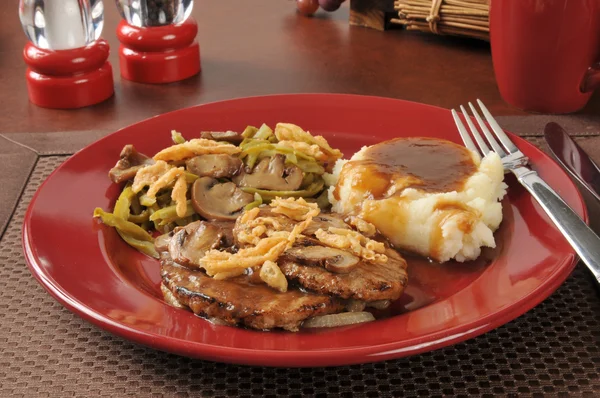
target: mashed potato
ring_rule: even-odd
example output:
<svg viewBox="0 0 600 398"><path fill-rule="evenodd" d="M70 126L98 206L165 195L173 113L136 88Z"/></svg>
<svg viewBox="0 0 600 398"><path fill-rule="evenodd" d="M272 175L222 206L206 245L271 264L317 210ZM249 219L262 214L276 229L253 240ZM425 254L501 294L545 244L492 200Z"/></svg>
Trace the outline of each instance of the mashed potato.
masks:
<svg viewBox="0 0 600 398"><path fill-rule="evenodd" d="M386 173L393 171L393 178L387 178L390 174L382 174L372 167L374 163L379 166L378 159L373 157L372 149L386 143L363 148L349 160L339 160L326 181L330 184L329 198L335 212L358 216L371 223L398 248L429 257L441 263L453 259L461 262L477 258L483 246L495 247L494 232L502 222L502 209L500 201L506 193L506 186L503 182L503 168L500 158L494 153L490 153L482 160L475 154L464 148L446 141L416 138L433 147L430 157L425 161L422 145L416 145L410 150L417 151L415 157L407 160L407 166L401 161L410 152L399 152L390 165L390 158L383 159ZM421 172L420 165L433 165L433 170L424 171L444 174L440 181L452 179L448 168L454 163L445 162L442 155L436 148L445 148L444 144L451 153L470 158L471 170L460 182L451 188L428 189ZM457 165L465 165L463 158ZM395 139L392 144L400 142Z"/></svg>

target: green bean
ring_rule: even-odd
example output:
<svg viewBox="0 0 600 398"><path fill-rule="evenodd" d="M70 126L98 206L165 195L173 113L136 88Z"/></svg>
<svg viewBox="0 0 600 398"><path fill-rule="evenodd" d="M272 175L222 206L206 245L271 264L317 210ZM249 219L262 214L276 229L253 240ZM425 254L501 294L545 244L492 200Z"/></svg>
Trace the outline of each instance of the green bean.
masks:
<svg viewBox="0 0 600 398"><path fill-rule="evenodd" d="M326 189L316 198L316 202L321 210L326 210L330 205L329 199L328 196L328 190Z"/></svg>
<svg viewBox="0 0 600 398"><path fill-rule="evenodd" d="M176 130L172 130L171 133L171 137L174 144L182 144L186 142L185 138L183 137L181 133L177 132Z"/></svg>
<svg viewBox="0 0 600 398"><path fill-rule="evenodd" d="M312 184L304 190L290 191L275 191L258 189L254 188L246 187L241 188L244 192L256 194L257 193L261 196L263 200L270 201L278 197L286 198L291 197L311 197L315 195L323 189L324 183L322 180Z"/></svg>
<svg viewBox="0 0 600 398"><path fill-rule="evenodd" d="M242 133L241 135L245 138L251 138L256 134L258 130L256 127L248 125Z"/></svg>
<svg viewBox="0 0 600 398"><path fill-rule="evenodd" d="M171 190L167 190L161 194L156 197L156 203L161 207L167 206L171 204Z"/></svg>
<svg viewBox="0 0 600 398"><path fill-rule="evenodd" d="M312 161L299 160L296 165L297 166L304 172L307 173L313 173L319 175L321 175L325 173L325 169L320 165L316 162Z"/></svg>
<svg viewBox="0 0 600 398"><path fill-rule="evenodd" d="M271 143L267 141L259 140L251 140L251 141L242 147L241 148L243 153L258 153L264 150L269 150L274 148L274 144Z"/></svg>
<svg viewBox="0 0 600 398"><path fill-rule="evenodd" d="M254 193L254 201L248 204L244 207L244 210L247 211L259 206L263 204L263 201L262 196L258 193Z"/></svg>
<svg viewBox="0 0 600 398"><path fill-rule="evenodd" d="M178 219L174 221L177 226L184 226L191 223L199 220L200 218L198 214L194 214L192 215L184 218Z"/></svg>
<svg viewBox="0 0 600 398"><path fill-rule="evenodd" d="M115 227L118 233L126 243L143 253L153 257L158 258L158 254L154 248L153 239L145 229L135 224L143 222L148 219L148 211L144 211L137 215L131 215L130 208L132 204L137 203L136 207L141 208L137 196L133 191L130 186L126 186L120 195L115 205L114 214L104 212L100 209L95 209L94 216L99 216L105 224Z"/></svg>
<svg viewBox="0 0 600 398"><path fill-rule="evenodd" d="M151 225L152 225L149 220L147 220L143 222L142 221L141 226L142 228L147 231L151 229Z"/></svg>
<svg viewBox="0 0 600 398"><path fill-rule="evenodd" d="M153 220L150 220L151 216L156 212L160 210L160 207L157 205L159 204L154 203L148 208L150 211L150 216L149 221L152 221L155 231L156 230L160 232L162 232L162 230L161 230L158 222Z"/></svg>
<svg viewBox="0 0 600 398"><path fill-rule="evenodd" d="M297 165L298 161L297 157L295 153L288 153L290 154L285 154L286 159L286 163L291 163L295 165Z"/></svg>
<svg viewBox="0 0 600 398"><path fill-rule="evenodd" d="M150 209L147 209L136 215L134 214L130 214L128 218L128 221L138 224L142 224L147 221L149 220L150 213Z"/></svg>
<svg viewBox="0 0 600 398"><path fill-rule="evenodd" d="M195 212L190 199L186 203L187 206L185 215L182 217L178 217L176 210L176 205L173 205L166 207L154 212L150 215L149 219L152 221L156 221L160 220L159 225L164 225L167 223L173 222L179 219L192 216Z"/></svg>
<svg viewBox="0 0 600 398"><path fill-rule="evenodd" d="M131 187L132 186L127 185L123 190L119 196L115 204L113 214L117 217L121 218L123 220L127 220L129 216L130 212L130 208L132 200L135 195Z"/></svg>
<svg viewBox="0 0 600 398"><path fill-rule="evenodd" d="M141 204L140 204L138 195L134 195L131 201L131 207L130 205L131 210L134 215L138 215L142 213L143 211Z"/></svg>
<svg viewBox="0 0 600 398"><path fill-rule="evenodd" d="M282 145L262 142L255 144L248 144L242 149L244 153L253 153L265 151L274 151L268 154L268 156L272 156L274 154L281 154L285 155L289 154L293 154L300 159L316 162L315 158L298 151L297 151L292 148Z"/></svg>
<svg viewBox="0 0 600 398"><path fill-rule="evenodd" d="M120 231L118 228L117 230L118 233L125 242L139 251L147 255L156 258L160 258L156 250L152 241L145 241L137 239Z"/></svg>
<svg viewBox="0 0 600 398"><path fill-rule="evenodd" d="M148 207L152 206L156 204L156 197L152 198L148 196L144 193L139 196L139 200L141 204L142 205Z"/></svg>
<svg viewBox="0 0 600 398"><path fill-rule="evenodd" d="M121 218L115 214L106 212L100 208L96 208L94 211L94 217L100 217L103 223L111 227L115 228L119 231L135 239L152 242L153 240L152 236L146 231L138 225L126 220Z"/></svg>
<svg viewBox="0 0 600 398"><path fill-rule="evenodd" d="M190 217L188 217L184 218L178 219L174 221L177 226L184 226L190 223Z"/></svg>
<svg viewBox="0 0 600 398"><path fill-rule="evenodd" d="M247 143L240 145L240 149L242 149L242 152L246 153L251 151L255 152L259 152L263 150L273 149L274 144L270 143L269 141L263 140L250 139Z"/></svg>
<svg viewBox="0 0 600 398"><path fill-rule="evenodd" d="M245 158L246 166L251 169L252 169L256 163L258 159L258 155L256 154L250 154Z"/></svg>
<svg viewBox="0 0 600 398"><path fill-rule="evenodd" d="M315 180L315 174L313 173L305 173L301 184L300 187L307 187L312 184Z"/></svg>
<svg viewBox="0 0 600 398"><path fill-rule="evenodd" d="M281 153L292 153L294 154L300 159L313 162L317 162L315 158L311 156L307 155L303 153L287 147L276 144L275 146L275 150L279 151Z"/></svg>
<svg viewBox="0 0 600 398"><path fill-rule="evenodd" d="M267 125L263 123L262 125L254 135L252 138L257 139L263 140L267 140L272 136L274 135L272 129Z"/></svg>
<svg viewBox="0 0 600 398"><path fill-rule="evenodd" d="M196 175L187 171L185 172L186 182L189 184L193 183L193 182L199 178L200 177Z"/></svg>

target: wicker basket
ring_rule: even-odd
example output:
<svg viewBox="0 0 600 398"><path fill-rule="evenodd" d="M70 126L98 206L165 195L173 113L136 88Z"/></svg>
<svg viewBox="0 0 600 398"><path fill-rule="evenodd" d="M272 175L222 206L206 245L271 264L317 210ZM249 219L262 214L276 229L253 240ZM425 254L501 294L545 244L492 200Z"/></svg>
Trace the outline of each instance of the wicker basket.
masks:
<svg viewBox="0 0 600 398"><path fill-rule="evenodd" d="M398 18L392 18L390 23L402 25L409 30L415 30L445 35L465 36L489 41L489 0L395 0L394 8L398 13Z"/></svg>

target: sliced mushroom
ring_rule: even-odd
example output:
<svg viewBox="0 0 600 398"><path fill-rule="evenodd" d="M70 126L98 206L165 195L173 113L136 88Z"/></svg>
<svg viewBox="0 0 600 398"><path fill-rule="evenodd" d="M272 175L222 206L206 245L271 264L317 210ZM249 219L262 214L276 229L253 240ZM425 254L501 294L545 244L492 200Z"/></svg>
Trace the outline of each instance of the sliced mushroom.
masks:
<svg viewBox="0 0 600 398"><path fill-rule="evenodd" d="M116 164L109 172L109 176L112 181L116 183L120 183L134 178L138 170L143 167L149 165L154 164L154 160L141 153L137 152L133 145L126 145L121 151L119 160Z"/></svg>
<svg viewBox="0 0 600 398"><path fill-rule="evenodd" d="M154 246L157 252L161 252L169 250L168 249L169 243L174 233L170 232L165 234L158 236L154 239Z"/></svg>
<svg viewBox="0 0 600 398"><path fill-rule="evenodd" d="M303 173L301 169L294 165L285 166L285 157L279 153L269 158L264 158L255 166L253 172L249 174L243 171L233 180L238 186L279 191L290 191L297 190L301 185L303 178Z"/></svg>
<svg viewBox="0 0 600 398"><path fill-rule="evenodd" d="M289 259L298 263L308 265L319 266L323 267L329 271L337 273L348 273L352 271L359 262L359 258L348 252L334 248L322 246L296 246L287 250L283 255Z"/></svg>
<svg viewBox="0 0 600 398"><path fill-rule="evenodd" d="M329 227L341 228L342 229L351 229L349 225L345 223L342 217L333 213L329 214L321 213L313 218L311 223L309 225L303 232L304 235L314 235L318 229L322 229L327 231Z"/></svg>
<svg viewBox="0 0 600 398"><path fill-rule="evenodd" d="M191 158L186 161L186 166L188 171L200 177L206 176L214 178L230 178L238 174L241 170L243 164L240 159L226 154L206 154Z"/></svg>
<svg viewBox="0 0 600 398"><path fill-rule="evenodd" d="M219 183L216 179L209 177L201 177L195 181L192 187L192 205L195 211L207 219L212 220L235 220L246 205L254 201L254 196L241 190L233 182Z"/></svg>
<svg viewBox="0 0 600 398"><path fill-rule="evenodd" d="M170 255L173 261L179 264L191 267L199 267L199 261L205 254L209 250L218 248L221 244L223 235L220 228L203 221L196 221L176 230L169 242L168 249Z"/></svg>
<svg viewBox="0 0 600 398"><path fill-rule="evenodd" d="M215 220L211 221L211 225L213 225L221 229L222 235L223 233L221 248L228 248L234 246L235 243L234 238L233 229L236 222L228 220L226 221L221 221Z"/></svg>
<svg viewBox="0 0 600 398"><path fill-rule="evenodd" d="M239 145L243 141L244 137L236 132L230 131L224 132L201 132L201 138L213 140L218 141L223 141L228 142L235 145Z"/></svg>

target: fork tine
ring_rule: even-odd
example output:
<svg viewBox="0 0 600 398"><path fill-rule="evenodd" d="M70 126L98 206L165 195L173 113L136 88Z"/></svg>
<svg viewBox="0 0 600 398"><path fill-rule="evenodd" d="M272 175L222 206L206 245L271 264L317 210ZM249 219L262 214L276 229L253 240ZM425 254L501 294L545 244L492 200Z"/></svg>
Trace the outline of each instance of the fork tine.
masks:
<svg viewBox="0 0 600 398"><path fill-rule="evenodd" d="M489 111L481 101L477 98L477 103L478 103L487 121L498 138L502 144L510 154L511 153L519 152L518 148L516 147L504 132L497 122L493 117Z"/></svg>
<svg viewBox="0 0 600 398"><path fill-rule="evenodd" d="M473 151L481 156L481 154L477 146L475 145L456 111L452 108L451 112L460 135L465 145L465 147Z"/></svg>
<svg viewBox="0 0 600 398"><path fill-rule="evenodd" d="M488 154L491 150L487 144L483 139L481 135L473 123L467 112L461 104L460 108L472 134L476 141L480 149L484 156Z"/></svg>
<svg viewBox="0 0 600 398"><path fill-rule="evenodd" d="M478 112L470 101L468 104L482 131L495 152L501 157L507 156L503 148L499 145L497 140L492 134L487 127L481 118Z"/></svg>

